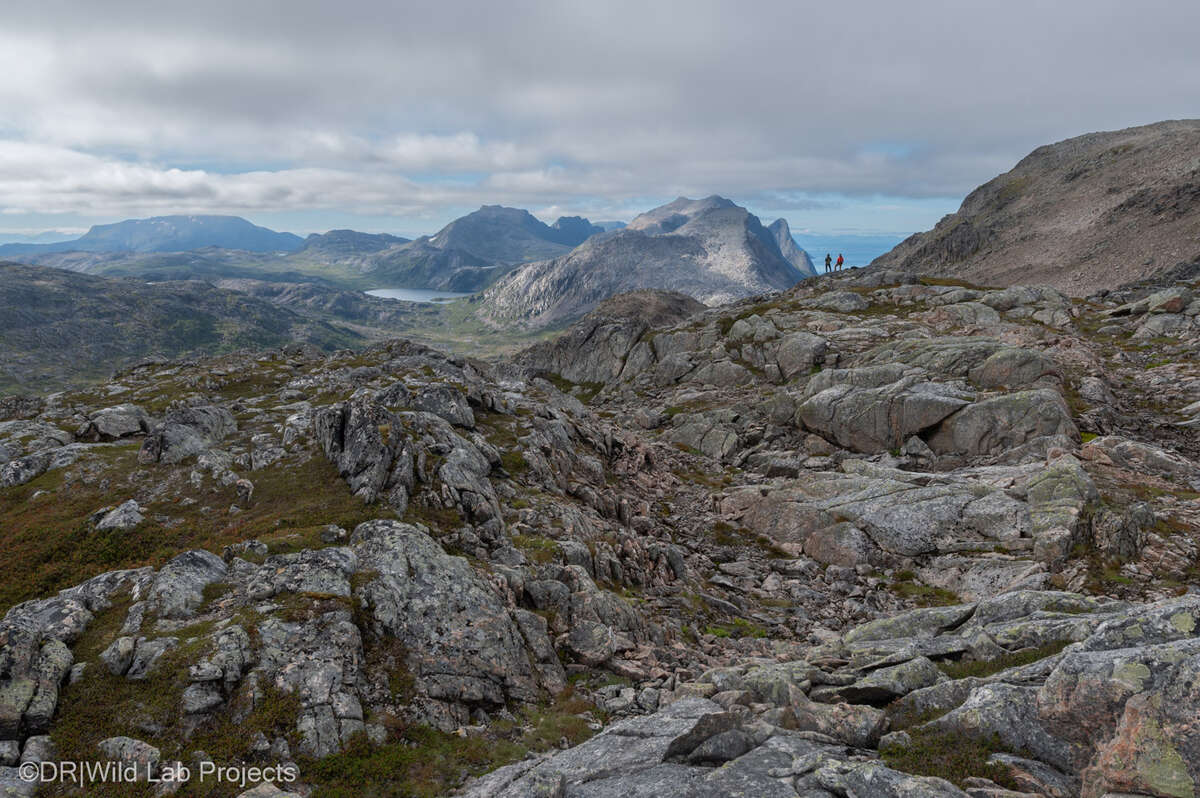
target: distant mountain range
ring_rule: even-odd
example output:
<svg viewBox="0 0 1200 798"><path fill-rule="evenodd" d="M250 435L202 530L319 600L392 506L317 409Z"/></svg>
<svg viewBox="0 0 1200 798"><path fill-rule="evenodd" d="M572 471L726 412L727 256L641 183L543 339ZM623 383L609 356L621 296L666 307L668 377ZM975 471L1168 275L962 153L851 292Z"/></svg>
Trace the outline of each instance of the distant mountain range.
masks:
<svg viewBox="0 0 1200 798"><path fill-rule="evenodd" d="M73 251L86 252L127 252L142 253L187 251L211 246L251 252L293 252L304 246L304 240L292 233L281 233L257 226L240 217L230 216L163 216L94 226L83 236L76 239L46 244L9 244L0 246L0 257Z"/></svg>
<svg viewBox="0 0 1200 798"><path fill-rule="evenodd" d="M30 235L22 234L0 233L0 245L11 244L45 244L77 239L79 234L66 233L59 231L46 231Z"/></svg>
<svg viewBox="0 0 1200 798"><path fill-rule="evenodd" d="M318 283L353 288L400 287L466 292L481 290L516 264L562 255L605 229L581 217L562 217L549 226L525 210L487 205L448 224L435 234L412 240L396 236L337 229L303 239L290 233L279 233L232 216L166 216L95 226L83 237L46 244L18 243L0 245L0 257L93 274L136 277L152 281L187 279L259 279Z"/></svg>
<svg viewBox="0 0 1200 798"><path fill-rule="evenodd" d="M984 285L1046 283L1077 297L1118 286L1200 257L1200 120L1179 120L1116 131L1089 134L1037 148L1012 169L970 192L957 212L941 219L933 230L914 235L872 262L872 266L948 275Z"/></svg>
<svg viewBox="0 0 1200 798"><path fill-rule="evenodd" d="M516 264L557 256L567 252L590 237L605 232L582 217L561 217L552 225L547 225L525 210L493 205L487 206L453 221L432 236L425 236L381 254L370 263L366 272L381 286L472 292L485 287Z"/></svg>
<svg viewBox="0 0 1200 798"><path fill-rule="evenodd" d="M0 257L89 274L140 279L149 282L192 280L247 285L252 281L316 285L332 289L406 288L468 293L481 292L527 264L537 266L489 296L487 312L493 319L512 318L531 328L584 314L597 302L623 290L654 288L679 290L710 303L788 287L814 271L808 255L796 243L785 220L777 220L769 227L728 199L714 196L699 200L680 199L640 215L627 225L615 221L595 224L580 216L562 217L547 225L525 210L490 204L451 222L434 234L414 239L340 229L304 238L259 227L239 217L203 216L166 216L97 226L78 239L42 245L16 244L0 247ZM555 276L538 281L532 275L544 268ZM294 290L278 296L293 298Z"/></svg>
<svg viewBox="0 0 1200 798"><path fill-rule="evenodd" d="M331 230L324 234L311 234L304 241L300 251L309 255L326 256L334 260L344 259L350 257L370 255L394 247L409 243L411 239L385 234L369 234L346 229Z"/></svg>
<svg viewBox="0 0 1200 798"><path fill-rule="evenodd" d="M786 222L777 223L774 231L765 228L757 217L724 197L712 196L697 201L683 197L636 217L627 227L588 240L566 255L521 266L503 277L485 292L479 313L494 323L543 328L580 317L611 296L635 290L658 289L677 291L712 305L766 292L785 289L812 273L811 263L793 241L786 255L778 243L787 230Z"/></svg>

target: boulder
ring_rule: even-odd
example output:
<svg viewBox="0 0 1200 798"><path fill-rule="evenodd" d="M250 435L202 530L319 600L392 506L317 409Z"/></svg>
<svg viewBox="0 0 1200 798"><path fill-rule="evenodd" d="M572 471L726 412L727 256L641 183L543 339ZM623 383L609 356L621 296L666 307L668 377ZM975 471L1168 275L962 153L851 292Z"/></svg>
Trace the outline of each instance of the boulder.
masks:
<svg viewBox="0 0 1200 798"><path fill-rule="evenodd" d="M804 300L802 304L807 307L843 313L851 313L867 309L871 304L861 295L851 291L833 291L824 293L810 299Z"/></svg>
<svg viewBox="0 0 1200 798"><path fill-rule="evenodd" d="M887 717L883 711L869 706L850 704L824 704L811 701L801 691L794 691L791 709L794 714L797 730L816 732L848 745L863 748L875 748L887 727Z"/></svg>
<svg viewBox="0 0 1200 798"><path fill-rule="evenodd" d="M387 408L423 411L439 416L454 426L470 429L475 428L475 418L465 391L453 385L437 384L428 384L409 386L402 382L397 382L379 392L376 397L377 402Z"/></svg>
<svg viewBox="0 0 1200 798"><path fill-rule="evenodd" d="M782 378L786 381L798 376L806 375L824 362L828 345L826 339L811 333L801 331L789 334L780 340L776 356Z"/></svg>
<svg viewBox="0 0 1200 798"><path fill-rule="evenodd" d="M968 405L944 421L933 435L927 438L928 445L938 454L960 454L968 456L996 455L1041 436L1064 435L1077 442L1079 435L1066 404L1061 395L1053 389L1047 388L1018 392L985 399Z"/></svg>
<svg viewBox="0 0 1200 798"><path fill-rule="evenodd" d="M100 531L132 529L142 523L145 519L140 506L135 500L130 499L113 509L103 514L95 524L95 528Z"/></svg>
<svg viewBox="0 0 1200 798"><path fill-rule="evenodd" d="M206 586L225 579L228 569L226 564L220 557L207 551L195 550L178 555L161 568L155 577L147 596L147 605L161 617L177 619L191 617L203 602L203 591Z"/></svg>
<svg viewBox="0 0 1200 798"><path fill-rule="evenodd" d="M838 694L851 703L867 703L876 704L887 703L917 690L931 686L946 678L932 661L925 657L920 656L906 662L872 671L852 684L838 689Z"/></svg>
<svg viewBox="0 0 1200 798"><path fill-rule="evenodd" d="M136 781L147 781L156 776L161 758L160 750L140 740L122 736L103 739L97 745L100 754L109 760L136 767Z"/></svg>
<svg viewBox="0 0 1200 798"><path fill-rule="evenodd" d="M1068 741L1055 736L1043 724L1038 712L1037 688L998 683L982 685L974 689L963 704L924 726L976 739L996 737L1011 751L1028 751L1037 759L1061 770L1070 770L1073 766L1073 750Z"/></svg>
<svg viewBox="0 0 1200 798"><path fill-rule="evenodd" d="M97 411L89 416L88 420L79 433L80 439L96 441L113 441L123 438L148 433L151 428L151 420L145 409L133 404L123 404Z"/></svg>
<svg viewBox="0 0 1200 798"><path fill-rule="evenodd" d="M177 407L168 411L160 424L156 426L143 443L139 455L139 462L172 464L205 451L238 429L231 412L222 407L210 405L208 406Z"/></svg>
<svg viewBox="0 0 1200 798"><path fill-rule="evenodd" d="M1080 456L1085 459L1111 464L1141 474L1151 474L1162 477L1180 479L1188 483L1200 480L1200 466L1175 453L1169 452L1158 446L1114 435L1109 435L1096 438L1086 443L1081 449Z"/></svg>
<svg viewBox="0 0 1200 798"><path fill-rule="evenodd" d="M1178 314L1183 312L1192 301L1194 297L1191 290L1182 286L1176 286L1153 293L1146 298L1146 312L1153 313L1161 313Z"/></svg>
<svg viewBox="0 0 1200 798"><path fill-rule="evenodd" d="M855 451L871 453L898 448L911 436L929 429L969 404L969 396L941 384L903 379L880 387L859 388L847 383L835 385L812 396L803 402L797 410L797 422L806 428Z"/></svg>
<svg viewBox="0 0 1200 798"><path fill-rule="evenodd" d="M1074 545L1088 540L1091 534L1090 522L1099 500L1099 491L1078 460L1067 455L1053 461L1051 465L1034 475L1027 484L1026 492L1030 510L1035 557L1044 562L1058 563L1064 560Z"/></svg>
<svg viewBox="0 0 1200 798"><path fill-rule="evenodd" d="M931 637L960 626L972 615L976 608L976 604L966 604L944 607L914 609L891 616L877 619L851 629L844 637L847 643L866 641L885 640L898 638Z"/></svg>
<svg viewBox="0 0 1200 798"><path fill-rule="evenodd" d="M415 483L413 448L396 415L376 401L364 396L357 396L349 401L323 408L315 412L313 424L316 439L355 495L370 503L383 496L400 512L407 508L408 499Z"/></svg>
<svg viewBox="0 0 1200 798"><path fill-rule="evenodd" d="M1012 389L1030 386L1044 378L1051 378L1061 382L1061 373L1055 363L1043 354L1033 350L1013 348L1004 348L995 352L981 363L970 370L969 375L971 382L984 389L1005 388Z"/></svg>
<svg viewBox="0 0 1200 798"><path fill-rule="evenodd" d="M1145 321L1134 332L1131 337L1136 340L1141 340L1160 337L1177 337L1192 330L1194 326L1193 322L1189 317L1179 314L1160 314L1146 317Z"/></svg>
<svg viewBox="0 0 1200 798"><path fill-rule="evenodd" d="M534 665L540 658L531 655L521 628L494 591L463 558L448 556L432 538L408 524L380 520L358 525L350 539L363 573L369 576L355 591L355 598L361 605L371 633L394 639L405 648L407 666L429 700L446 705L445 722L466 720L465 706L479 705L502 706L511 701L536 701L542 693L541 677ZM544 638L537 641L543 667L556 665L551 644ZM566 683L559 668L557 682Z"/></svg>

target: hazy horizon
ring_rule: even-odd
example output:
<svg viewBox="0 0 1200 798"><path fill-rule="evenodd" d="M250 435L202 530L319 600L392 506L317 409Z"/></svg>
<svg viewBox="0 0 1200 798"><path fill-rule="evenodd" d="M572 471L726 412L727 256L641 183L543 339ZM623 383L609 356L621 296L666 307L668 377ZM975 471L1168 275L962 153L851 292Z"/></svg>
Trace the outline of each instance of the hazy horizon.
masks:
<svg viewBox="0 0 1200 798"><path fill-rule="evenodd" d="M432 231L484 203L527 208L543 219L579 214L595 219L625 219L678 196L729 196L764 219L787 218L794 228L830 233L893 233L928 229L977 185L1008 169L1035 147L1091 131L1121 128L1195 113L1177 89L1200 74L1191 35L1200 25L1200 6L1157 0L1135 6L1113 0L1044 4L1027 1L986 8L927 0L899 5L875 0L844 4L764 2L748 10L718 1L654 6L618 1L584 6L545 3L457 4L418 9L374 0L330 4L297 0L281 15L274 6L215 0L215 4L58 1L8 9L0 38L0 231L82 230L95 223L175 213L234 213L273 229L306 232L343 228L411 235Z"/></svg>

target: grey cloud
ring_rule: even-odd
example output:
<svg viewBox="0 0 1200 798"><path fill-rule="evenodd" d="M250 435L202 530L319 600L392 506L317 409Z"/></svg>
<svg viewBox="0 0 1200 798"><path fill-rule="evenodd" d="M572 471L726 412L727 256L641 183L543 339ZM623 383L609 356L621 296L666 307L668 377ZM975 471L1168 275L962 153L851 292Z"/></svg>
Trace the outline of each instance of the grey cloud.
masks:
<svg viewBox="0 0 1200 798"><path fill-rule="evenodd" d="M1200 24L1200 4L1158 0L1134 4L1109 0L984 4L941 2L731 2L471 3L318 2L102 3L60 0L8 10L0 41L0 106L5 109L0 141L42 147L34 171L0 156L0 205L31 210L104 209L114 214L186 205L205 210L341 208L400 214L487 201L551 208L622 209L635 197L720 193L741 197L772 196L769 207L806 210L812 194L954 197L1006 168L1038 144L1085 132L1185 115L1200 79L1200 59L1192 40Z"/></svg>

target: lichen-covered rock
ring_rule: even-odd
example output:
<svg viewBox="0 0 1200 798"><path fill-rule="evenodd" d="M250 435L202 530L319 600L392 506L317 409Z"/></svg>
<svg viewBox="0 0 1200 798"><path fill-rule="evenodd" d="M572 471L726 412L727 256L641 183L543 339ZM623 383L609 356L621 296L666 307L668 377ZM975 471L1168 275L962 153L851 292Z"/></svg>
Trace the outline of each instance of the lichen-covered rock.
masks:
<svg viewBox="0 0 1200 798"><path fill-rule="evenodd" d="M850 630L845 636L846 642L870 641L927 636L933 636L955 628L963 624L974 612L977 605L972 604L916 609L872 621Z"/></svg>
<svg viewBox="0 0 1200 798"><path fill-rule="evenodd" d="M160 750L143 741L122 736L101 740L98 744L98 750L101 755L110 760L134 766L137 781L148 781L157 774L161 756Z"/></svg>
<svg viewBox="0 0 1200 798"><path fill-rule="evenodd" d="M409 525L388 521L374 521L357 526L350 540L364 574L370 575L354 594L369 619L372 633L395 638L406 651L405 661L428 699L445 707L443 723L455 718L455 726L465 718L465 707L477 705L501 706L510 701L535 701L542 692L541 678L526 648L521 628L490 586L483 582L465 560L447 555L430 537ZM551 651L548 641L540 649Z"/></svg>
<svg viewBox="0 0 1200 798"><path fill-rule="evenodd" d="M845 383L831 387L809 398L798 408L797 417L804 427L836 441L840 445L860 452L877 452L899 447L908 437L934 427L955 412L968 405L970 397L947 386L910 379L904 379L890 384L872 388L858 388Z"/></svg>
<svg viewBox="0 0 1200 798"><path fill-rule="evenodd" d="M365 396L360 396L347 402L325 408L315 413L313 422L315 435L325 454L335 465L353 493L369 503L383 496L401 513L407 506L408 498L414 486L414 455L411 443L406 435L401 434L401 426L395 415L381 404Z"/></svg>
<svg viewBox="0 0 1200 798"><path fill-rule="evenodd" d="M151 428L151 420L148 413L140 406L127 403L99 410L89 416L87 423L80 430L78 437L83 440L102 441L113 441L123 438L148 433Z"/></svg>
<svg viewBox="0 0 1200 798"><path fill-rule="evenodd" d="M160 569L148 591L147 602L162 618L188 618L203 602L203 592L205 587L224 578L228 570L224 560L208 551L196 550L178 555Z"/></svg>
<svg viewBox="0 0 1200 798"><path fill-rule="evenodd" d="M1033 350L1013 348L1005 348L997 351L969 372L970 381L982 388L1020 388L1033 385L1044 378L1061 382L1061 371L1053 361L1045 355Z"/></svg>
<svg viewBox="0 0 1200 798"><path fill-rule="evenodd" d="M1126 793L1173 796L1194 796L1200 784L1200 716L1196 713L1200 704L1200 653L1196 653L1172 667L1156 690L1134 695L1127 701L1111 739L1098 746L1096 755L1083 771L1083 795L1091 797L1119 792Z"/></svg>
<svg viewBox="0 0 1200 798"><path fill-rule="evenodd" d="M810 701L799 691L793 693L792 708L797 730L816 732L848 745L863 748L875 748L887 727L887 717L883 711L870 706L843 703L835 704L826 704Z"/></svg>
<svg viewBox="0 0 1200 798"><path fill-rule="evenodd" d="M168 410L162 422L153 429L144 442L139 453L139 460L144 463L155 463L172 464L207 450L237 430L237 424L232 414L224 407L210 406L177 407Z"/></svg>
<svg viewBox="0 0 1200 798"><path fill-rule="evenodd" d="M130 499L115 508L104 513L96 523L96 529L100 531L132 529L145 520L137 501Z"/></svg>
<svg viewBox="0 0 1200 798"><path fill-rule="evenodd" d="M927 439L931 448L937 453L956 453L972 456L994 455L1011 448L1024 444L1037 437L1064 435L1078 442L1079 435L1063 398L1056 390L1046 388L1007 394L978 401L967 406L943 422L935 433Z"/></svg>
<svg viewBox="0 0 1200 798"><path fill-rule="evenodd" d="M911 660L895 665L874 670L850 685L839 688L838 692L843 698L852 703L866 703L875 704L886 703L920 689L931 686L946 677L927 657L917 657Z"/></svg>
<svg viewBox="0 0 1200 798"><path fill-rule="evenodd" d="M1180 478L1190 483L1200 479L1200 466L1178 455L1154 445L1114 435L1095 438L1081 448L1081 457L1115 465L1139 473L1154 474L1159 476Z"/></svg>
<svg viewBox="0 0 1200 798"><path fill-rule="evenodd" d="M1089 537L1091 516L1099 500L1098 489L1078 460L1068 455L1057 459L1030 479L1026 489L1032 522L1032 533L1035 540L1035 556L1045 562L1056 563L1064 560L1073 546Z"/></svg>
<svg viewBox="0 0 1200 798"><path fill-rule="evenodd" d="M807 374L824 362L828 346L826 339L808 332L800 331L786 336L780 340L776 356L781 375L785 381L797 376Z"/></svg>
<svg viewBox="0 0 1200 798"><path fill-rule="evenodd" d="M971 738L990 738L994 735L1010 750L1031 752L1037 759L1060 769L1071 769L1073 762L1072 749L1066 740L1056 737L1052 729L1047 729L1038 714L1037 688L997 683L982 685L972 690L966 701L945 715L929 723L927 727L956 733Z"/></svg>

